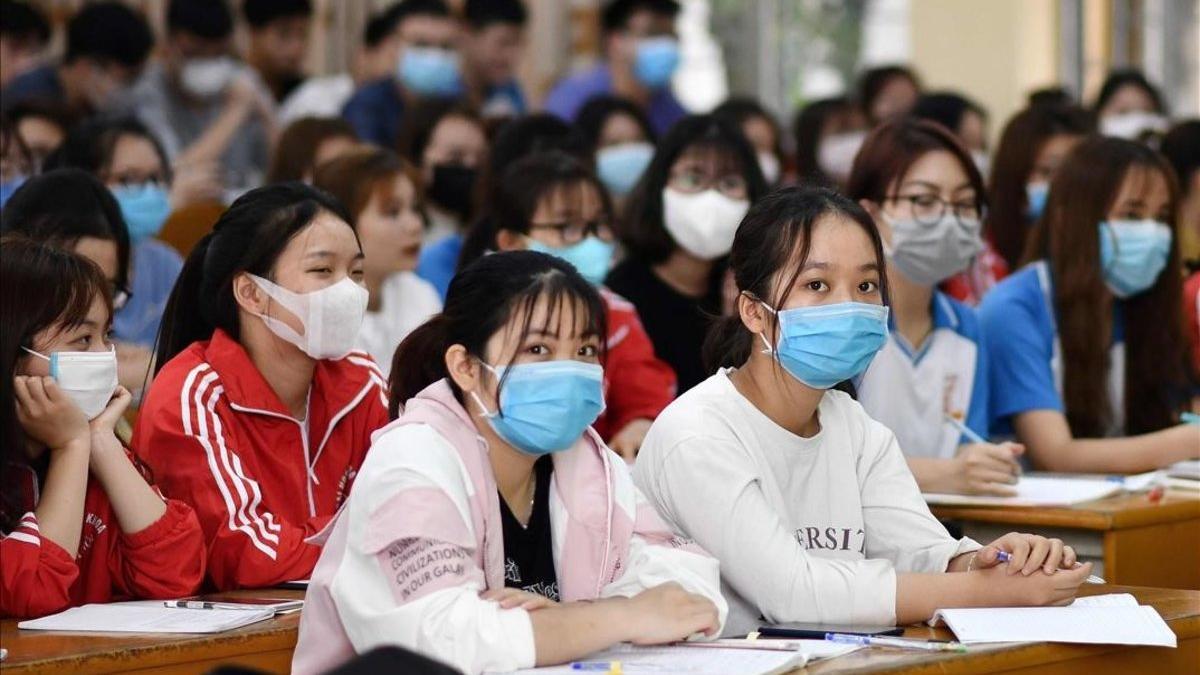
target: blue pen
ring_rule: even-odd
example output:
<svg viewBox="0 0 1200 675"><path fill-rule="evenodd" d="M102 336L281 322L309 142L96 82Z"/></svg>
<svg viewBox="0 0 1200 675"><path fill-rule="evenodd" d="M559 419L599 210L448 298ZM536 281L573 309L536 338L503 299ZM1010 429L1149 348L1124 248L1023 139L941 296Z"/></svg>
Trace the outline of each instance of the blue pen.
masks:
<svg viewBox="0 0 1200 675"><path fill-rule="evenodd" d="M1011 559L1011 554L1003 550L998 550L997 555L997 559L1001 562L1008 563ZM1102 578L1096 575L1090 575L1084 582L1094 584L1106 584L1107 582ZM1076 565L1080 564L1077 561Z"/></svg>
<svg viewBox="0 0 1200 675"><path fill-rule="evenodd" d="M596 661L594 662L573 662L570 666L572 670L580 671L603 672L611 673L614 675L620 675L622 671L621 661Z"/></svg>
<svg viewBox="0 0 1200 675"><path fill-rule="evenodd" d="M825 640L833 643L866 646L888 647L929 651L944 651L967 652L966 646L958 642L936 641L880 636L871 636L831 633L825 634Z"/></svg>
<svg viewBox="0 0 1200 675"><path fill-rule="evenodd" d="M975 443L987 443L989 442L949 413L945 413L944 418L970 440Z"/></svg>

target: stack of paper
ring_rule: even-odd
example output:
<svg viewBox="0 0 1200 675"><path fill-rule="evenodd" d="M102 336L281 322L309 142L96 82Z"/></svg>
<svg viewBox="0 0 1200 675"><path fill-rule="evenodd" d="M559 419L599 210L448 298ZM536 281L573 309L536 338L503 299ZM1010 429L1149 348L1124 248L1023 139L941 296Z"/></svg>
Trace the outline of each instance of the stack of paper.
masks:
<svg viewBox="0 0 1200 675"><path fill-rule="evenodd" d="M620 662L622 673L653 673L657 675L728 675L735 673L742 675L774 675L788 672L803 667L806 662L805 653L798 651L762 650L739 648L695 648L680 645L672 646L646 647L622 644L588 656L579 661L598 664ZM538 668L515 671L512 675L578 675L582 671L569 664Z"/></svg>
<svg viewBox="0 0 1200 675"><path fill-rule="evenodd" d="M988 506L1066 506L1100 499L1114 494L1122 489L1122 483L1117 481L1052 477L1023 476L1015 487L1017 495L1009 497L997 497L928 493L923 495L927 503L938 505Z"/></svg>
<svg viewBox="0 0 1200 675"><path fill-rule="evenodd" d="M134 602L128 603L93 604L72 608L60 613L33 620L20 622L17 628L29 630L43 630L97 632L176 633L218 633L272 618L275 613L273 609L250 610L240 609L183 609L166 607L161 603Z"/></svg>
<svg viewBox="0 0 1200 675"><path fill-rule="evenodd" d="M1049 642L1140 645L1176 647L1177 637L1153 607L1141 605L1130 594L1110 594L1077 599L1072 605L1063 607L999 608L963 608L938 610L930 621L931 626L942 620L962 643L998 642Z"/></svg>

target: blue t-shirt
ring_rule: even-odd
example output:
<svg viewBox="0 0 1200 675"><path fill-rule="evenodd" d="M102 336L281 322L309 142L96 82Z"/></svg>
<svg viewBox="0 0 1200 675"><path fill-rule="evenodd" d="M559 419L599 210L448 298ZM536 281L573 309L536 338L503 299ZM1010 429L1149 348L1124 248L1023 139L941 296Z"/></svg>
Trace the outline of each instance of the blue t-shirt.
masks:
<svg viewBox="0 0 1200 675"><path fill-rule="evenodd" d="M891 323L888 339L865 373L855 381L859 401L870 416L892 429L906 456L947 459L954 457L960 444L973 442L947 420L947 415L961 422L981 437L987 438L989 392L987 350L982 329L973 310L939 291L935 291L931 306L933 329L919 349L913 349Z"/></svg>
<svg viewBox="0 0 1200 675"><path fill-rule="evenodd" d="M355 92L343 108L342 116L351 126L361 140L389 148L394 148L398 139L401 120L404 109L404 101L399 87L393 77L389 76L364 85Z"/></svg>
<svg viewBox="0 0 1200 675"><path fill-rule="evenodd" d="M134 246L131 253L130 297L126 304L114 315L113 330L114 337L119 341L153 348L165 307L182 267L183 260L175 249L157 239L147 239Z"/></svg>
<svg viewBox="0 0 1200 675"><path fill-rule="evenodd" d="M985 296L978 310L983 329L988 338L991 409L991 431L996 435L1012 436L1012 417L1031 410L1065 411L1062 396L1062 364L1050 267L1044 260L1029 265L1002 281ZM1114 421L1112 433L1119 433L1123 427L1124 365L1123 315L1121 303L1114 303L1113 330L1108 383Z"/></svg>
<svg viewBox="0 0 1200 675"><path fill-rule="evenodd" d="M544 109L568 122L573 122L580 109L592 98L599 95L605 95L613 93L613 84L611 72L607 64L600 64L589 70L567 77L560 81L548 95L544 105ZM646 113L653 128L658 136L663 134L677 121L687 114L668 86L652 93Z"/></svg>
<svg viewBox="0 0 1200 675"><path fill-rule="evenodd" d="M527 102L519 84L514 80L506 83L488 88L485 100L481 108L481 113L486 117L514 117L524 115L528 110Z"/></svg>
<svg viewBox="0 0 1200 675"><path fill-rule="evenodd" d="M417 276L427 281L435 287L444 303L449 285L455 274L464 239L461 234L454 234L427 247L423 247L419 255L416 271Z"/></svg>
<svg viewBox="0 0 1200 675"><path fill-rule="evenodd" d="M33 100L55 103L62 103L66 101L65 91L59 78L56 65L52 64L47 64L32 69L14 78L0 93L0 107L6 110L15 105L22 102Z"/></svg>

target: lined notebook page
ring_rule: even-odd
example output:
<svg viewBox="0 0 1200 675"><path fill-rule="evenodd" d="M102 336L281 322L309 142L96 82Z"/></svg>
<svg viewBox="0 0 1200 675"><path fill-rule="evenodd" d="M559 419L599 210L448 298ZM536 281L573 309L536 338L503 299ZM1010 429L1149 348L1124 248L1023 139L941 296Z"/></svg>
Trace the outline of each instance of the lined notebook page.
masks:
<svg viewBox="0 0 1200 675"><path fill-rule="evenodd" d="M942 505L985 506L1066 506L1095 500L1110 496L1121 490L1122 482L1102 480L1053 477L1025 476L1021 478L1015 487L1017 494L1011 497L994 497L930 493L922 494L928 504Z"/></svg>
<svg viewBox="0 0 1200 675"><path fill-rule="evenodd" d="M594 662L620 661L622 673L652 673L656 675L727 675L734 673L745 675L775 675L803 667L806 662L805 653L731 648L709 648L697 649L680 646L646 647L622 644L586 657L579 661ZM544 667L515 671L512 675L579 675L582 671L573 669L569 663L561 666Z"/></svg>
<svg viewBox="0 0 1200 675"><path fill-rule="evenodd" d="M938 610L930 624L942 619L962 643L996 642L1049 642L1142 645L1176 647L1176 636L1153 607L1138 605L1136 599L1127 594L1113 594L1079 599L1067 607L1001 608L968 608Z"/></svg>
<svg viewBox="0 0 1200 675"><path fill-rule="evenodd" d="M60 613L34 620L19 622L18 628L29 630L48 630L94 632L181 633L216 633L247 625L274 617L274 610L200 609L166 608L159 600L157 605L140 603L91 604L72 608Z"/></svg>

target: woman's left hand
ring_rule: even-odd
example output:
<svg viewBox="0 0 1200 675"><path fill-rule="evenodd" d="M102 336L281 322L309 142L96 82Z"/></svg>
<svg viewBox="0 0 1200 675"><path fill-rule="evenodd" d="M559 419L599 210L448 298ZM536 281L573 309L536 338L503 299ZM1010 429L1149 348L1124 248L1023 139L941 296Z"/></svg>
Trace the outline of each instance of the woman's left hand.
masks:
<svg viewBox="0 0 1200 675"><path fill-rule="evenodd" d="M505 587L505 588L487 590L480 595L482 599L498 602L503 609L521 608L530 611L555 606L557 602L538 594L514 588Z"/></svg>
<svg viewBox="0 0 1200 675"><path fill-rule="evenodd" d="M1001 563L1000 550L1010 555L1007 567L1007 574L1021 574L1027 576L1040 569L1047 574L1052 574L1059 569L1073 569L1077 563L1077 555L1072 547L1064 544L1060 539L1015 532L1002 536L976 552L971 565L971 569L983 569L995 566Z"/></svg>

